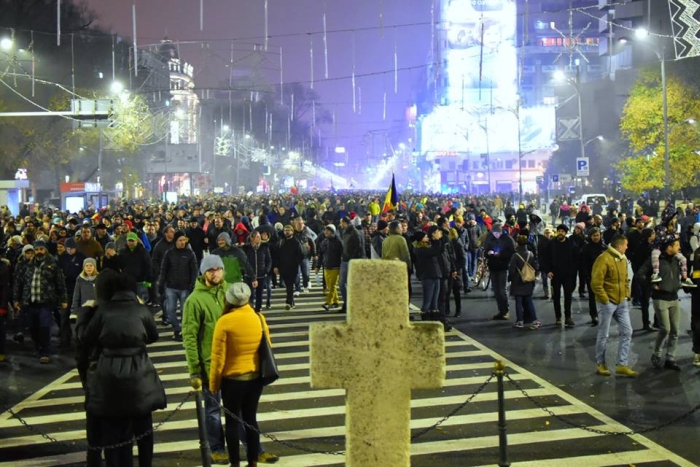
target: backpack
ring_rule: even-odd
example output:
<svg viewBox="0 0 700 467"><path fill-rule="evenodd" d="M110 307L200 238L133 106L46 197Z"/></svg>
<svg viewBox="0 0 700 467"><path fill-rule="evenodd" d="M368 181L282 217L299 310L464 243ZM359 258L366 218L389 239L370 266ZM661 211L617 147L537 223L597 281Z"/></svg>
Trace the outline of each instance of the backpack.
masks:
<svg viewBox="0 0 700 467"><path fill-rule="evenodd" d="M529 263L529 259L531 254L532 253L528 252L527 259L523 259L521 255L517 253L516 254L520 259L524 261L524 265L519 271L522 282L527 283L536 281L536 272L534 267Z"/></svg>

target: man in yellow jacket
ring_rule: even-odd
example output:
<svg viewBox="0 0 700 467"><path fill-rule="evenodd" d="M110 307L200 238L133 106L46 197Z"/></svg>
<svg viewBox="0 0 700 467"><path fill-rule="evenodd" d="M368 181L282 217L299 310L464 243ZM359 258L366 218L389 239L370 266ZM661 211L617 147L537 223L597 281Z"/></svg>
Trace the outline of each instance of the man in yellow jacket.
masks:
<svg viewBox="0 0 700 467"><path fill-rule="evenodd" d="M591 281L591 292L595 294L599 323L595 349L596 355L597 371L599 375L607 376L612 374L606 365L605 355L610 325L613 318L617 321L620 335L620 341L618 347L618 361L615 372L618 376L635 377L639 374L628 366L628 359L632 334L633 330L631 324L629 315L628 300L631 296L630 283L628 276L628 261L625 255L628 245L627 239L622 235L617 235L611 239L611 243L607 250L597 258L593 266Z"/></svg>

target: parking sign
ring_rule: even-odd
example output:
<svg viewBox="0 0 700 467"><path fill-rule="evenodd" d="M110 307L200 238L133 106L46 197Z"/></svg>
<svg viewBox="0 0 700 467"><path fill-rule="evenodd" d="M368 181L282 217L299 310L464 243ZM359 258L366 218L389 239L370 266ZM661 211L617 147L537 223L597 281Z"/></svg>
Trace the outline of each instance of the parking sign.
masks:
<svg viewBox="0 0 700 467"><path fill-rule="evenodd" d="M589 176L589 158L587 157L580 157L576 159L576 163L577 175L578 177Z"/></svg>

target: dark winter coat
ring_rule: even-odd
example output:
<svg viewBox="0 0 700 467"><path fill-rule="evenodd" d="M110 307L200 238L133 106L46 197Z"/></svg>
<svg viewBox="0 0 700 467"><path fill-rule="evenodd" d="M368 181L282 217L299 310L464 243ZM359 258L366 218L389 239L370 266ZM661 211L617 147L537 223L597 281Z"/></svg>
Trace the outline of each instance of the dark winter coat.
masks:
<svg viewBox="0 0 700 467"><path fill-rule="evenodd" d="M343 242L335 235L329 238L326 238L321 242L319 250L319 263L326 269L339 269L340 267L343 250Z"/></svg>
<svg viewBox="0 0 700 467"><path fill-rule="evenodd" d="M202 228L198 227L194 228L187 228L185 233L188 238L188 242L194 253L199 263L203 257L203 253L206 247L205 240L206 234Z"/></svg>
<svg viewBox="0 0 700 467"><path fill-rule="evenodd" d="M290 276L296 274L297 271L304 258L301 245L294 237L290 238L284 238L280 240L279 247L279 252L278 263L274 266L279 269L280 276Z"/></svg>
<svg viewBox="0 0 700 467"><path fill-rule="evenodd" d="M81 252L77 252L73 255L65 253L57 257L57 262L63 273L66 284L66 288L69 294L72 295L78 277L81 273L83 269L83 262L86 258Z"/></svg>
<svg viewBox="0 0 700 467"><path fill-rule="evenodd" d="M357 230L354 226L350 225L343 231L342 239L343 249L341 260L345 262L355 259L360 259L365 258L365 249L363 244L362 233Z"/></svg>
<svg viewBox="0 0 700 467"><path fill-rule="evenodd" d="M64 303L68 304L68 297L65 280L62 272L58 264L54 258L47 254L44 260L40 263L35 259L28 263L20 262L17 268L21 275L16 275L14 285L13 297L16 301L20 301L25 306L31 303L31 284L35 269L41 268L40 279L41 284L42 302L51 307L56 307L60 304Z"/></svg>
<svg viewBox="0 0 700 467"><path fill-rule="evenodd" d="M539 266L535 255L528 249L526 245L516 247L515 252L511 258L509 265L509 272L508 276L511 283L510 290L510 294L513 296L529 296L533 294L536 281L528 282L523 282L519 271L523 268L526 260L535 270L539 270Z"/></svg>
<svg viewBox="0 0 700 467"><path fill-rule="evenodd" d="M593 265L598 256L599 256L606 251L607 247L601 239L600 243L588 242L584 247L581 253L581 268L587 280L590 280L592 272Z"/></svg>
<svg viewBox="0 0 700 467"><path fill-rule="evenodd" d="M151 282L152 275L151 260L148 253L141 244L137 244L133 250L127 247L119 253L122 261L122 272L129 274L135 279L137 283L146 282Z"/></svg>
<svg viewBox="0 0 700 467"><path fill-rule="evenodd" d="M249 243L245 245L242 249L246 256L248 262L255 272L254 276L257 280L266 277L272 268L272 256L267 244L261 242L257 248L255 248Z"/></svg>
<svg viewBox="0 0 700 467"><path fill-rule="evenodd" d="M167 252L175 248L175 241L168 242L165 238L162 238L155 246L152 251L151 256L152 259L151 266L152 275L156 281L160 276L160 269L162 265L164 259Z"/></svg>
<svg viewBox="0 0 700 467"><path fill-rule="evenodd" d="M429 242L413 242L413 248L415 259L415 264L416 276L419 280L430 279L442 279L442 269L440 264L441 260L442 250L441 242L438 240L432 240Z"/></svg>
<svg viewBox="0 0 700 467"><path fill-rule="evenodd" d="M489 270L494 271L503 271L508 270L511 258L515 250L515 242L509 235L503 234L497 239L492 232L489 232L484 240L483 248L487 258L487 262ZM489 250L499 254L495 254L489 255Z"/></svg>
<svg viewBox="0 0 700 467"><path fill-rule="evenodd" d="M165 287L178 290L185 290L192 291L198 274L198 264L195 253L187 246L181 249L173 248L166 252L160 268L160 273L158 279L159 288Z"/></svg>
<svg viewBox="0 0 700 467"><path fill-rule="evenodd" d="M167 404L165 392L159 377L147 353L146 346L158 339L158 333L152 313L143 305L139 304L136 295L132 292L117 292L110 301L100 305L82 337L83 344L90 348L99 348L99 358L88 371L86 388L87 410L95 415L123 419L142 417L156 410L165 408Z"/></svg>
<svg viewBox="0 0 700 467"><path fill-rule="evenodd" d="M547 246L547 250L541 259L543 270L548 273L553 273L555 277L562 278L567 277L572 278L578 270L578 265L577 260L578 256L573 241L568 237L561 243L557 238L553 237Z"/></svg>

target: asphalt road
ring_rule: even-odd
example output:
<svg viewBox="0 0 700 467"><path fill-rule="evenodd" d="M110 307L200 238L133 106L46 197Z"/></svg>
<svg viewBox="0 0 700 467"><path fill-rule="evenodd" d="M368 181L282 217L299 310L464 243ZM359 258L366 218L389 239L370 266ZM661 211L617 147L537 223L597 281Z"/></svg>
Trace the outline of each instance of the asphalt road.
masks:
<svg viewBox="0 0 700 467"><path fill-rule="evenodd" d="M511 328L512 322L490 321L496 305L490 292L475 291L463 300L463 314L446 338L448 381L443 389L413 391L412 434L432 425L460 405L492 374L494 360L503 359L512 378L531 396L531 401L508 382L506 389L510 462L519 466L700 466L700 452L692 441L700 437L700 416L696 414L665 428L642 435L604 435L579 429L580 425L615 432L654 428L688 412L700 401L698 370L691 366L690 338L682 336L679 348L680 373L653 369L650 363L652 334L635 333L630 364L642 373L638 379L596 376L593 349L596 330L587 326L587 302L574 299L575 329L555 328L551 301L536 300L539 317L545 325L537 331ZM296 310L285 313L280 291L276 291L272 309L267 314L283 378L266 389L259 409L262 430L296 446L292 447L265 440L266 449L281 456L279 466L343 465L343 457L303 452L295 445L320 451L342 451L344 442L344 395L342 390L311 390L308 378L308 322L342 320L345 316L323 312L319 288L300 296ZM7 362L0 364L0 404L11 407L38 432L48 434L62 442L52 444L5 413L0 414L0 466L27 467L82 464L84 431L83 395L70 355L59 356L49 365L41 366L32 355L31 342L21 346L10 342ZM492 382L470 403L437 428L418 438L412 446L412 466L494 466L498 461L496 385ZM200 466L193 402L189 401L156 434L155 466ZM161 340L148 349L165 385L169 401L168 410L155 415L156 423L164 418L187 396L188 388L183 346L170 340L171 332L162 327ZM684 328L689 324L689 299L683 298ZM633 309L633 325L642 327L638 309ZM609 350L615 355L614 325ZM533 401L552 410L552 414L545 413Z"/></svg>

